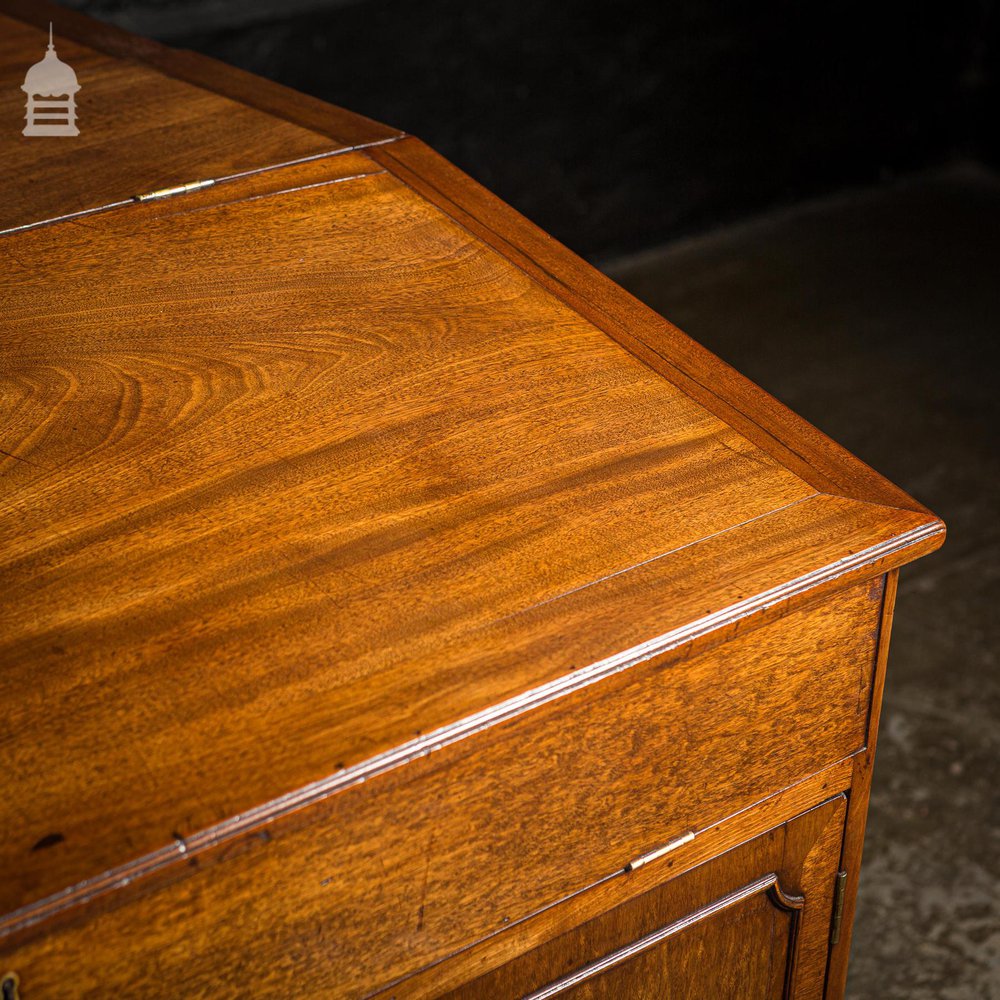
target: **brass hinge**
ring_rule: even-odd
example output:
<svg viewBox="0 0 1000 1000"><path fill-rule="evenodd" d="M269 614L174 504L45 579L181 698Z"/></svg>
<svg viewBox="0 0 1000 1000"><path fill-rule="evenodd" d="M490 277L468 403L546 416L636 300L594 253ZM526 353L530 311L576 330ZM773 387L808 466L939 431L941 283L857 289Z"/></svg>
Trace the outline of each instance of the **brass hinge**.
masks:
<svg viewBox="0 0 1000 1000"><path fill-rule="evenodd" d="M145 194L141 194L133 196L134 201L143 202L168 197L193 191L212 186L217 182L213 179L195 181L180 185L156 190Z"/></svg>
<svg viewBox="0 0 1000 1000"><path fill-rule="evenodd" d="M625 872L631 872L694 840L696 835L693 831L689 831L662 846L631 861L625 865Z"/></svg>
<svg viewBox="0 0 1000 1000"><path fill-rule="evenodd" d="M847 880L847 873L844 869L837 873L835 880L830 945L835 945L839 943L844 909Z"/></svg>

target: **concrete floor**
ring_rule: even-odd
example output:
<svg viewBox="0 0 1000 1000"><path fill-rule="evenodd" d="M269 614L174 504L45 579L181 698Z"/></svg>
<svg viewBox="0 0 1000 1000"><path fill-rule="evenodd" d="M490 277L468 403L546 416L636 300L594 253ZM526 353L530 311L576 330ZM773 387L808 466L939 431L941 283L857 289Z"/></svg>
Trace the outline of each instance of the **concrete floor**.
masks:
<svg viewBox="0 0 1000 1000"><path fill-rule="evenodd" d="M975 165L961 165L901 182L818 201L604 265L615 279L940 514L950 527L942 551L902 571L862 875L848 995L856 1000L987 1000L1000 997L1000 650L1000 474L998 368L1000 329L1000 178Z"/></svg>

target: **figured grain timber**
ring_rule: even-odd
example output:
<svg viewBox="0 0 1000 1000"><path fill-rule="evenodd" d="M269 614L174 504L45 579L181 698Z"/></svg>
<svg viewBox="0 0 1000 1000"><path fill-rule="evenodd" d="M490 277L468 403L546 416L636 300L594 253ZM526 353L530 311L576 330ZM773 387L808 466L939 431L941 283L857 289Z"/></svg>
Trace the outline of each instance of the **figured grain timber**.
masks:
<svg viewBox="0 0 1000 1000"><path fill-rule="evenodd" d="M829 987L831 996L841 996L845 989L854 915L861 868L862 853L877 741L879 723L898 579L898 570L887 574L879 632L870 711L868 720L864 751L853 756L853 771L847 823L842 851L841 868L846 874L846 881L840 938L830 950Z"/></svg>
<svg viewBox="0 0 1000 1000"><path fill-rule="evenodd" d="M9 280L4 325L9 358L4 469L10 501L4 521L4 573L13 598L5 607L3 693L15 707L12 725L32 738L11 748L12 793L27 804L21 840L4 845L10 862L56 826L67 838L59 850L33 857L3 892L16 908L114 866L124 847L85 818L145 785L144 806L113 826L134 855L146 854L297 788L579 670L654 643L661 635L828 566L835 575L852 554L924 529L920 514L825 498L691 400L356 152L333 159L348 178L329 177L325 162L283 173L290 187L236 201L238 182L185 198L92 217L87 227L46 227L22 233ZM690 574L683 603L663 608L661 575ZM719 578L719 552L744 560L739 572ZM650 581L653 591L630 607L620 594ZM213 755L195 765L188 748L208 739ZM377 694L380 684L404 708L387 715ZM108 698L137 712L111 716L97 709ZM816 540L788 539L789 524L810 527ZM582 611L592 627L579 632L566 627ZM220 225L227 232L226 256L214 252Z"/></svg>
<svg viewBox="0 0 1000 1000"><path fill-rule="evenodd" d="M648 997L681 1000L697 997L730 997L779 998L793 994L798 998L822 997L822 962L825 951L824 937L831 904L830 884L825 876L838 851L846 801L842 794L688 872L647 891L589 921L566 929L560 936L457 990L440 994L448 1000L472 1000L485 996L523 997L527 1000L547 1000L551 997L592 998ZM582 955L598 956L590 962L580 962Z"/></svg>
<svg viewBox="0 0 1000 1000"><path fill-rule="evenodd" d="M666 856L631 872L625 867L564 898L556 905L546 907L519 921L510 921L497 931L446 958L392 984L377 994L379 999L414 1000L441 996L446 991L460 989L523 956L546 953L545 945L561 935L696 869L706 870L707 863L812 809L814 805L849 787L853 758L846 758L707 827L693 832L695 836ZM811 944L807 951L825 952L825 939L821 933L815 950ZM729 889L710 878L708 882L724 893ZM822 981L822 969L813 976ZM836 830L830 835L839 840ZM822 924L822 915L814 919Z"/></svg>
<svg viewBox="0 0 1000 1000"><path fill-rule="evenodd" d="M674 326L586 263L414 137L406 137L398 143L371 152L375 158L511 260L631 352L823 492L929 513L924 507Z"/></svg>
<svg viewBox="0 0 1000 1000"><path fill-rule="evenodd" d="M823 918L829 914L830 894L824 875L837 848L844 811L844 796L840 796L720 856L714 861L636 897L459 990L443 994L450 1000L467 1000L488 996L523 996L528 1000L546 1000L555 996L596 998L651 997L685 1000L692 997L747 997L822 996L813 952L822 950ZM578 955L601 956L565 971Z"/></svg>
<svg viewBox="0 0 1000 1000"><path fill-rule="evenodd" d="M875 652L873 633L881 605L880 588L861 584L841 599L791 614L727 645L683 662L650 664L548 705L317 804L306 827L297 813L269 826L268 837L198 854L199 868L178 872L173 883L89 922L72 924L21 949L18 963L48 995L57 996L66 973L60 957L74 955L92 934L115 944L91 979L76 977L77 986L148 992L159 977L184 977L192 990L239 997L244 976L289 996L358 996L429 965L617 871L643 851L686 830L711 837L713 822L757 804L773 790L832 767L859 749L864 737ZM238 946L246 927L256 924L262 897L271 927L248 955ZM740 732L734 733L730 705L739 706ZM684 726L663 727L663 718L684 719Z"/></svg>
<svg viewBox="0 0 1000 1000"><path fill-rule="evenodd" d="M855 886L897 568L943 542L938 518L608 281L411 137L187 53L175 53L51 6L7 2L0 17L0 104L17 120L23 71L42 56L47 20L82 85L76 146L0 136L6 170L0 215L0 686L6 719L0 745L0 969L18 975L23 996L127 995L131 997L212 996L434 997L490 977L500 999L542 989L619 950L604 975L571 986L663 995L697 995L698 954L711 954L722 985L747 976L767 995L823 996L841 991L847 946L828 952L829 905L840 864ZM137 202L134 195L177 185L176 197Z"/></svg>

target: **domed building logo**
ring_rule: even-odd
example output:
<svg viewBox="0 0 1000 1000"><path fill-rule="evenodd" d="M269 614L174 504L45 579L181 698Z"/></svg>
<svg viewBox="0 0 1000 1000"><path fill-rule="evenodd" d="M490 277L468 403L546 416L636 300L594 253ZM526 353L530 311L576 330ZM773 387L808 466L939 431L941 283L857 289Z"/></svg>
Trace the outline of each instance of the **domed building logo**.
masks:
<svg viewBox="0 0 1000 1000"><path fill-rule="evenodd" d="M22 89L27 95L26 119L27 124L22 133L26 136L75 136L80 134L76 124L75 94L81 89L73 69L57 57L52 38L52 26L50 22L48 49L44 58L28 70Z"/></svg>

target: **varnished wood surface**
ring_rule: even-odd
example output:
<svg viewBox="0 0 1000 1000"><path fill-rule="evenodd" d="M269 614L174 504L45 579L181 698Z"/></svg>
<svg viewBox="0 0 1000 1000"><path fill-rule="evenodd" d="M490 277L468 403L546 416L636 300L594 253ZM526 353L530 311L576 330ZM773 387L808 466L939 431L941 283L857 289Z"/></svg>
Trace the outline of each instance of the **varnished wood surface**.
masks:
<svg viewBox="0 0 1000 1000"><path fill-rule="evenodd" d="M689 830L713 840L717 822L748 808L778 789L818 773L854 752L864 739L881 589L864 584L835 600L795 613L689 661L665 669L650 665L577 693L333 797L270 827L266 840L253 839L199 854L156 894L142 896L142 884L127 888L136 901L28 942L10 961L47 996L62 996L60 984L84 941L95 936L111 943L92 979L77 978L77 984L155 996L160 978L184 975L192 990L215 996L241 996L247 981L286 996L362 996L624 868L627 862ZM269 930L245 953L247 929L265 921Z"/></svg>
<svg viewBox="0 0 1000 1000"><path fill-rule="evenodd" d="M225 177L342 150L347 144L322 132L288 121L136 60L108 54L59 34L65 13L58 7L52 12L58 56L73 68L82 87L77 97L79 137L23 137L25 95L20 88L28 68L43 57L48 39L47 24L36 26L0 13L0 159L0 232L122 203L136 195L192 181ZM0 253L17 249L0 243ZM382 136L376 131L368 141L378 141ZM364 134L351 137L363 144Z"/></svg>
<svg viewBox="0 0 1000 1000"><path fill-rule="evenodd" d="M870 711L864 750L853 758L853 771L841 866L847 874L842 930L839 942L831 948L828 981L828 996L833 1000L843 996L845 991L857 894L860 880L864 839L888 658L898 579L898 570L887 574L879 634Z"/></svg>
<svg viewBox="0 0 1000 1000"><path fill-rule="evenodd" d="M492 996L522 997L526 1000L547 1000L555 996L581 1000L614 1000L625 996L638 1000L687 1000L694 996L731 997L752 996L761 1000L779 1000L786 995L785 978L794 960L797 919L805 899L796 896L788 906L777 876L766 875L610 952L597 952L598 958L529 993L509 989L502 980L473 986L461 994L470 997ZM570 962L578 955L592 953L592 934L582 934L582 941L571 941Z"/></svg>
<svg viewBox="0 0 1000 1000"><path fill-rule="evenodd" d="M414 137L406 137L388 147L371 150L374 158L395 172L443 210L502 253L630 351L820 491L929 514L926 508L670 323L571 252Z"/></svg>
<svg viewBox="0 0 1000 1000"><path fill-rule="evenodd" d="M1 109L20 118L20 77L45 49L39 25L55 19L59 52L81 76L81 138L39 145L16 135L0 227L62 219L0 237L0 585L0 696L8 710L0 751L0 951L50 997L92 991L167 997L180 978L191 995L358 995L395 983L400 996L431 996L517 959L527 935L539 946L623 899L623 862L690 826L699 836L669 863L695 864L845 788L854 768L844 859L859 855L887 632L878 633L881 575L941 544L944 527L933 515L409 137L188 53L174 53L72 13L13 2L0 37ZM213 175L211 189L139 206L132 194ZM809 969L827 961L817 930L801 944ZM842 975L844 948L834 954L831 983Z"/></svg>
<svg viewBox="0 0 1000 1000"><path fill-rule="evenodd" d="M518 922L513 922L481 941L386 988L377 994L378 1000L431 1000L450 990L456 990L547 944L561 935L682 874L689 872L808 810L850 786L854 757L845 759L721 821L650 864L603 879L577 893Z"/></svg>
<svg viewBox="0 0 1000 1000"><path fill-rule="evenodd" d="M11 598L4 607L2 694L14 708L14 740L4 752L22 815L3 857L29 867L4 887L6 908L13 909L229 818L595 663L611 669L714 629L779 599L790 582L804 592L851 569L933 539L934 522L918 513L823 496L603 334L358 152L175 199L93 216L85 225L45 227L17 235L17 256L6 274L3 571ZM88 817L104 814L110 800L128 817L98 836ZM58 832L64 839L40 857L33 844ZM191 761L189 746L211 747L207 757Z"/></svg>
<svg viewBox="0 0 1000 1000"><path fill-rule="evenodd" d="M599 1000L624 998L741 1000L791 997L818 1000L824 996L826 942L846 804L843 794L687 873L637 896L458 989L440 995L447 1000L469 1000L553 996ZM590 966L614 956L619 960L594 975L583 958L591 958ZM643 938L668 932L654 947L639 948Z"/></svg>

